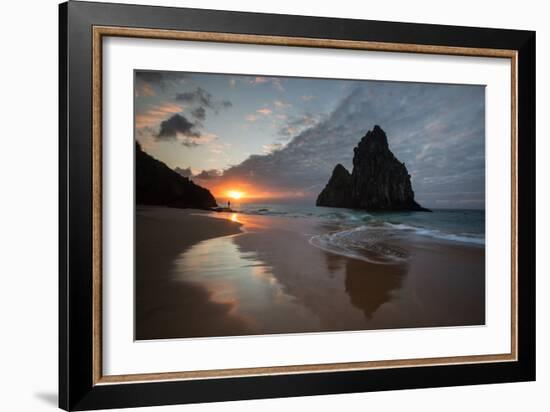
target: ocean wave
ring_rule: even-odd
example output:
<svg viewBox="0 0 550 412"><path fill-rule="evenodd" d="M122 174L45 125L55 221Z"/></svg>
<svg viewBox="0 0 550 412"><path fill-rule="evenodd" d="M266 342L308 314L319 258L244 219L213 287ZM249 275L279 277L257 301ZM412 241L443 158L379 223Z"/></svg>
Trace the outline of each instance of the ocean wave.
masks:
<svg viewBox="0 0 550 412"><path fill-rule="evenodd" d="M290 215L290 213L286 211L281 211L271 210L267 208L259 208L261 209L241 210L240 213L251 215L260 215L277 216L281 216Z"/></svg>
<svg viewBox="0 0 550 412"><path fill-rule="evenodd" d="M311 245L331 253L379 264L394 264L406 261L409 256L407 251L395 244L397 240L406 242L408 234L430 237L434 239L480 245L485 245L485 239L481 235L466 233L453 234L434 229L423 228L400 223L378 222L374 221L367 225L362 225L349 229L312 236L308 241Z"/></svg>
<svg viewBox="0 0 550 412"><path fill-rule="evenodd" d="M345 222L352 224L363 222L367 222L371 220L372 216L366 213L357 213L342 211L331 211L327 212L318 210L313 211L309 210L281 210L264 207L261 208L245 209L238 211L241 213L250 215L273 216L282 216L292 218L319 218L328 221L341 222Z"/></svg>
<svg viewBox="0 0 550 412"><path fill-rule="evenodd" d="M400 223L392 223L386 222L383 224L389 227L389 228L399 230L411 232L417 235L429 237L437 239L457 242L468 243L478 245L485 245L485 238L481 235L469 233L446 233L436 229L431 229L413 226Z"/></svg>
<svg viewBox="0 0 550 412"><path fill-rule="evenodd" d="M480 246L485 246L485 237L483 233L477 233L483 229L483 216L470 213L466 217L466 212L457 213L456 211L437 211L432 214L417 214L395 212L391 213L369 213L357 210L333 208L322 208L281 205L249 205L239 212L251 215L271 216L289 218L310 218L333 224L344 229L351 227L368 238L378 232L383 233L385 237L396 235L404 236L409 235L416 235L444 241L457 242ZM314 240L319 243L319 247L326 247L327 239ZM343 236L347 236L345 230ZM347 249L342 252L348 253Z"/></svg>
<svg viewBox="0 0 550 412"><path fill-rule="evenodd" d="M406 251L396 246L387 243L391 234L375 226L360 226L352 229L312 236L309 240L311 245L332 253L377 264L393 264L402 262L408 260L408 255Z"/></svg>

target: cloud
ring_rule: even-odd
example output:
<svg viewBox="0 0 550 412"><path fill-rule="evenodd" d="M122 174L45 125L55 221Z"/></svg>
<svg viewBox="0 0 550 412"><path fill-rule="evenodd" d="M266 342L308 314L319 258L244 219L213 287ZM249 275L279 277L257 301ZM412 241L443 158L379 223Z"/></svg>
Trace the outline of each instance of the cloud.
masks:
<svg viewBox="0 0 550 412"><path fill-rule="evenodd" d="M258 108L254 114L249 114L245 116L245 120L250 123L254 123L255 122L262 117L271 115L273 112L271 109L267 108L260 108L259 110Z"/></svg>
<svg viewBox="0 0 550 412"><path fill-rule="evenodd" d="M275 107L279 108L280 109L286 109L292 107L292 104L280 100L276 100L274 103Z"/></svg>
<svg viewBox="0 0 550 412"><path fill-rule="evenodd" d="M193 173L192 169L189 167L185 168L177 167L173 170L182 176L190 179L207 181L218 178L222 175L222 170L212 169L203 170L197 174Z"/></svg>
<svg viewBox="0 0 550 412"><path fill-rule="evenodd" d="M278 133L279 133L280 136L288 138L293 136L297 134L299 130L298 128L288 125L286 125L281 128L280 128Z"/></svg>
<svg viewBox="0 0 550 412"><path fill-rule="evenodd" d="M282 85L281 79L277 78L273 78L275 79L272 79L272 84L274 88L281 92L284 92L285 90L283 86Z"/></svg>
<svg viewBox="0 0 550 412"><path fill-rule="evenodd" d="M279 135L286 138L294 136L305 128L314 125L318 121L318 117L310 113L306 113L299 116L295 116L288 120L286 124L278 130Z"/></svg>
<svg viewBox="0 0 550 412"><path fill-rule="evenodd" d="M217 141L213 142L208 145L208 149L210 152L220 156L227 157L226 150L232 145L228 143L224 143Z"/></svg>
<svg viewBox="0 0 550 412"><path fill-rule="evenodd" d="M193 176L193 173L190 167L186 168L175 167L174 171L184 177L189 178Z"/></svg>
<svg viewBox="0 0 550 412"><path fill-rule="evenodd" d="M189 121L186 117L180 114L176 114L161 122L159 131L156 137L159 140L179 140L184 146L191 147L197 146L201 137L201 134L194 123Z"/></svg>
<svg viewBox="0 0 550 412"><path fill-rule="evenodd" d="M175 95L175 100L181 102L185 104L194 104L204 108L205 107L213 110L217 112L222 109L230 108L233 104L228 100L215 100L209 92L198 86L196 89L192 91L179 93Z"/></svg>
<svg viewBox="0 0 550 412"><path fill-rule="evenodd" d="M386 131L391 149L397 158L405 163L411 176L417 200L426 207L484 207L485 179L485 99L484 86L449 85L388 82L363 82L355 85L345 97L340 100L333 111L325 116L307 114L289 118L281 134L292 138L285 144L264 145L264 154L252 155L239 164L228 168L217 178L217 184L236 181L246 182L271 192L300 193L312 202L328 180L335 164L339 163L352 170L353 149L370 128L378 124Z"/></svg>
<svg viewBox="0 0 550 412"><path fill-rule="evenodd" d="M190 91L179 93L175 96L176 102L169 101L145 110L142 108L136 115L135 120L136 130L140 131L140 138L150 146L156 141L176 141L188 147L193 147L213 140L215 136L204 131L204 123L206 119L206 109L210 109L217 114L220 110L232 107L231 101L214 99L212 95L202 88L198 87ZM152 82L156 84L175 79L187 79L186 73L170 72L136 72L136 77L140 83L136 87L136 95L151 95L152 86L148 82ZM185 109L186 115L182 114Z"/></svg>
<svg viewBox="0 0 550 412"><path fill-rule="evenodd" d="M275 89L281 92L284 92L285 90L282 84L281 78L275 77L271 77L257 76L249 79L248 82L249 84L256 85L268 84L272 85Z"/></svg>
<svg viewBox="0 0 550 412"><path fill-rule="evenodd" d="M316 97L312 95L302 95L301 98L302 100L307 102L312 100Z"/></svg>
<svg viewBox="0 0 550 412"><path fill-rule="evenodd" d="M192 176L195 178L201 180L209 180L213 179L218 178L222 175L222 171L215 169L211 169L209 170L204 170L199 173L199 174Z"/></svg>
<svg viewBox="0 0 550 412"><path fill-rule="evenodd" d="M173 114L182 112L182 106L169 102L167 102L153 107L140 114L137 114L135 120L136 124L136 128L139 129L146 127L154 127L158 126L158 124L169 116Z"/></svg>
<svg viewBox="0 0 550 412"><path fill-rule="evenodd" d="M196 119L200 121L204 121L206 117L206 112L204 108L205 107L197 107L191 111L191 115Z"/></svg>
<svg viewBox="0 0 550 412"><path fill-rule="evenodd" d="M251 84L263 84L268 82L269 80L265 77L258 76L253 78L250 81Z"/></svg>
<svg viewBox="0 0 550 412"><path fill-rule="evenodd" d="M284 146L284 144L282 143L274 143L270 144L264 145L262 147L264 153L268 154L278 150L281 150Z"/></svg>
<svg viewBox="0 0 550 412"><path fill-rule="evenodd" d="M136 82L146 82L151 84L155 84L161 86L165 83L184 83L189 77L188 73L182 72L158 71L135 71Z"/></svg>
<svg viewBox="0 0 550 412"><path fill-rule="evenodd" d="M150 83L145 82L141 82L136 85L136 97L148 97L155 96L156 94L154 89Z"/></svg>
<svg viewBox="0 0 550 412"><path fill-rule="evenodd" d="M153 83L160 83L164 78L164 72L154 71L136 71L135 74L136 80L139 81Z"/></svg>

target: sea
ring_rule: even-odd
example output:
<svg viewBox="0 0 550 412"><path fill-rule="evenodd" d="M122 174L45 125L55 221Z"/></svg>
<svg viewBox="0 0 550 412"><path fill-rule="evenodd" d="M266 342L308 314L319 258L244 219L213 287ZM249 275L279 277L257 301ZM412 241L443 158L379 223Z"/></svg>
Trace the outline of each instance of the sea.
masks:
<svg viewBox="0 0 550 412"><path fill-rule="evenodd" d="M364 256L364 251L390 244L392 240L404 239L413 235L436 241L458 243L478 247L485 247L485 210L459 209L432 209L432 212L367 212L362 210L322 207L294 204L243 203L235 207L240 213L251 215L274 216L301 219L313 219L327 224L332 230L312 235L309 241L312 245L328 251L352 257ZM395 261L400 259L399 249L393 251L389 249L379 252Z"/></svg>

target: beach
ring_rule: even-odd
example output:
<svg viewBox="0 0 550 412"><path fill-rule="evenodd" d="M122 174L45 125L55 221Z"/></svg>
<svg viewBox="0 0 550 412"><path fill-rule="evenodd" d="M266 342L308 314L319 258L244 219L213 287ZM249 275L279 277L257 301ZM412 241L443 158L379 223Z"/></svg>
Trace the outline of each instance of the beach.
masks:
<svg viewBox="0 0 550 412"><path fill-rule="evenodd" d="M437 327L483 325L485 321L485 251L478 238L468 235L444 235L433 229L427 237L425 231L398 223L371 222L367 225L307 214L284 215L280 213L266 213L267 208L259 208L257 213L217 213L188 209L136 206L136 340L288 333L327 332L400 328Z"/></svg>
<svg viewBox="0 0 550 412"><path fill-rule="evenodd" d="M241 224L234 222L193 215L193 209L184 209L138 206L136 210L135 277L135 336L138 340L182 337L191 336L210 336L209 332L216 329L218 334L250 333L246 325L228 314L231 309L229 305L211 303L207 289L199 285L186 282L174 282L172 274L174 261L182 251L203 240L211 238L239 233Z"/></svg>

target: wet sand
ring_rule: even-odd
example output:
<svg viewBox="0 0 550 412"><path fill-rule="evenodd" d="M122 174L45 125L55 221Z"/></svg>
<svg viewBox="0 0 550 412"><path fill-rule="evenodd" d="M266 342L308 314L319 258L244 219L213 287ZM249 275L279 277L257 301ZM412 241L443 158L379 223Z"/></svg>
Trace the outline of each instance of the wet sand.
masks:
<svg viewBox="0 0 550 412"><path fill-rule="evenodd" d="M325 223L310 219L289 218L222 213L200 216L206 212L152 207L138 207L136 215L136 339L149 339L359 330L397 328L481 325L485 322L484 248L443 241L435 241L419 236L396 240L394 245L405 251L408 259L394 264L376 264L331 253L313 246L309 242L311 236L337 229Z"/></svg>
<svg viewBox="0 0 550 412"><path fill-rule="evenodd" d="M136 210L135 311L135 338L139 340L232 334L246 334L252 332L243 321L228 315L231 308L230 304L219 304L211 302L208 290L200 285L187 282L174 282L173 277L173 262L182 252L194 244L206 239L240 233L240 223L193 215L202 212L197 210L138 206Z"/></svg>

